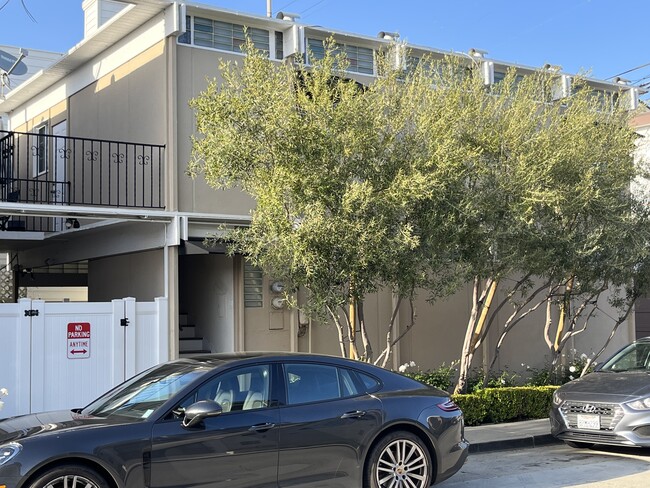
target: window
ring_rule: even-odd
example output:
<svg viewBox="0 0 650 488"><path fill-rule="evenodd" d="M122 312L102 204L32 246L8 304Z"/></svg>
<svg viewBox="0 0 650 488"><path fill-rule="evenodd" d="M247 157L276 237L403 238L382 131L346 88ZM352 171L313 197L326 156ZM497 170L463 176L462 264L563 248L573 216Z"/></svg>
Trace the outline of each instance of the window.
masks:
<svg viewBox="0 0 650 488"><path fill-rule="evenodd" d="M251 39L256 48L264 51L269 52L269 32L265 30L256 28L246 28L242 25L219 21L198 17L194 17L193 28L193 41L194 45L236 52L241 52L247 34Z"/></svg>
<svg viewBox="0 0 650 488"><path fill-rule="evenodd" d="M374 53L372 49L351 45L337 44L337 51L344 52L349 63L348 71L366 74L374 74ZM325 55L325 49L323 41L318 39L308 38L308 46L310 55L313 60L323 59Z"/></svg>
<svg viewBox="0 0 650 488"><path fill-rule="evenodd" d="M494 84L496 84L504 80L506 76L506 72L500 71L494 71ZM514 82L515 86L516 86L524 79L524 75L518 74L516 74Z"/></svg>
<svg viewBox="0 0 650 488"><path fill-rule="evenodd" d="M275 31L275 59L281 60L284 59L283 45L284 43L283 36L283 32L279 31Z"/></svg>
<svg viewBox="0 0 650 488"><path fill-rule="evenodd" d="M344 398L359 395L370 389L376 390L378 382L372 378L352 370L319 364L289 363L285 365L285 376L288 404L292 405Z"/></svg>
<svg viewBox="0 0 650 488"><path fill-rule="evenodd" d="M203 400L213 400L221 405L223 413L264 408L269 405L270 383L270 367L266 365L256 365L236 369L217 376L204 384L182 401L179 407L186 408L196 402Z"/></svg>
<svg viewBox="0 0 650 488"><path fill-rule="evenodd" d="M377 391L380 385L380 383L374 378L368 375L362 373L358 373L358 375L363 384L365 388L365 392L371 393Z"/></svg>
<svg viewBox="0 0 650 488"><path fill-rule="evenodd" d="M32 153L34 168L34 175L37 176L47 172L47 125L43 125L35 129L36 136L32 137L30 143Z"/></svg>

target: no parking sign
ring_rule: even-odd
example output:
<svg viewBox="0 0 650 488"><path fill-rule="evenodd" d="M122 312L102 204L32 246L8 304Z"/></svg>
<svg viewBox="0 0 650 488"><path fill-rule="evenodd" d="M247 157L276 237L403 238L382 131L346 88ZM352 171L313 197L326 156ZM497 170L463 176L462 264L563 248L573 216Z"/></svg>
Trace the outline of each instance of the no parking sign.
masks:
<svg viewBox="0 0 650 488"><path fill-rule="evenodd" d="M68 323L67 330L67 355L68 359L81 359L90 357L90 352L91 330L90 323L85 322L81 323Z"/></svg>

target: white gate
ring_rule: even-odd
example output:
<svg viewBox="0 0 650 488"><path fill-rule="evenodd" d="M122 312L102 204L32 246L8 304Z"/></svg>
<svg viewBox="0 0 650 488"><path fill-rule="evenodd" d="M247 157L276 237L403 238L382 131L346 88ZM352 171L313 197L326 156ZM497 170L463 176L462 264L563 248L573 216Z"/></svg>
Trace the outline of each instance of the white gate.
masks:
<svg viewBox="0 0 650 488"><path fill-rule="evenodd" d="M0 304L0 328L2 340L0 351L3 365L0 369L0 388L7 388L9 395L0 399L6 402L0 416L7 417L25 413L82 407L101 394L133 375L168 359L167 300L159 297L153 302L137 303L132 297L105 303L52 303L39 300L22 299L16 304Z"/></svg>

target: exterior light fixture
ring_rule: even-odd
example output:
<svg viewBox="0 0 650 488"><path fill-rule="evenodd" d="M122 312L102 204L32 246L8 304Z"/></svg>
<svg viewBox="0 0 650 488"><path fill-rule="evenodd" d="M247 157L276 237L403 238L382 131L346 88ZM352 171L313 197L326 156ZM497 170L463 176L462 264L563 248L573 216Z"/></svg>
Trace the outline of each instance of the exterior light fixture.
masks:
<svg viewBox="0 0 650 488"><path fill-rule="evenodd" d="M65 225L66 229L72 229L72 228L76 229L80 228L80 224L78 220L74 218L67 218L65 221Z"/></svg>

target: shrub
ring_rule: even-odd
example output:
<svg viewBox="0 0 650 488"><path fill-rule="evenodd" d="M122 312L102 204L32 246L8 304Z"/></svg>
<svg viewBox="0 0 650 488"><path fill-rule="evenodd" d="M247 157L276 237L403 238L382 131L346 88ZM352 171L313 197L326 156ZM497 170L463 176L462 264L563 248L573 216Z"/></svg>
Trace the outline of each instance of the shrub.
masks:
<svg viewBox="0 0 650 488"><path fill-rule="evenodd" d="M520 377L519 374L510 372L507 368L504 370L493 372L489 376L486 387L484 384L485 373L483 368L473 368L470 372L467 384L467 392L475 393L485 388L493 388L512 387L517 386L517 382Z"/></svg>
<svg viewBox="0 0 650 488"><path fill-rule="evenodd" d="M529 419L546 418L550 409L552 396L557 386L546 386L542 387L512 387L490 388L483 389L473 394L467 394L453 395L453 400L458 404L465 415L465 421L467 425L478 425L482 423L495 423Z"/></svg>
<svg viewBox="0 0 650 488"><path fill-rule="evenodd" d="M452 397L455 403L459 406L463 413L464 419L466 425L478 425L484 422L487 415L487 406L482 394L461 394L459 395L453 395Z"/></svg>
<svg viewBox="0 0 650 488"><path fill-rule="evenodd" d="M457 362L453 362L448 366L444 363L439 367L433 370L413 372L408 372L402 373L405 375L423 383L430 385L445 391L449 391L454 384L457 372L456 366Z"/></svg>

